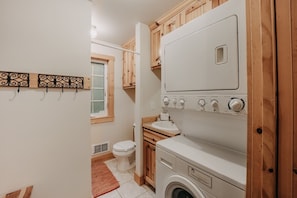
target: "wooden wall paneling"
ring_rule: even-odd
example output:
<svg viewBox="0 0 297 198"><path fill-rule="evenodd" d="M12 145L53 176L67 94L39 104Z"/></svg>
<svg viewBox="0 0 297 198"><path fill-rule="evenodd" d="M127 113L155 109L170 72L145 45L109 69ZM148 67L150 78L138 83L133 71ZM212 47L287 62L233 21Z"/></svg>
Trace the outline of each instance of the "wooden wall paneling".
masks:
<svg viewBox="0 0 297 198"><path fill-rule="evenodd" d="M262 0L246 0L247 10L247 28L248 66L247 70L248 74L248 99L249 103L248 108L248 151L247 174L247 197L275 197L275 178L276 166L275 162L276 158L276 97L276 77L275 68L276 66L275 59L274 12L274 2L270 0L260 1Z"/></svg>
<svg viewBox="0 0 297 198"><path fill-rule="evenodd" d="M258 7L250 1L247 1L247 24L248 58L247 62L248 82L248 146L247 174L247 193L246 191L247 198L257 197L261 197L261 188L263 179L262 172L262 135L257 133L257 127L262 128L262 107L261 102L257 98L262 98L262 94L261 90L263 86L262 83L262 79L261 54L261 50L259 45L260 41L260 21L253 19L256 18L260 18L260 12ZM252 83L258 82L256 86ZM256 55L255 55L251 52L256 52ZM253 65L261 65L258 67Z"/></svg>
<svg viewBox="0 0 297 198"><path fill-rule="evenodd" d="M295 1L291 0L291 12L289 12L293 15L291 16L292 26L292 50L293 60L292 64L293 68L293 90L294 94L293 109L294 109L293 114L293 138L294 136L293 145L293 187L293 196L291 197L297 197L297 1Z"/></svg>
<svg viewBox="0 0 297 198"><path fill-rule="evenodd" d="M212 8L214 8L218 6L219 4L219 0L212 0Z"/></svg>
<svg viewBox="0 0 297 198"><path fill-rule="evenodd" d="M262 0L261 3L262 31L262 49L263 79L263 197L275 197L276 193L276 150L277 133L276 122L277 111L276 100L276 54L275 21L275 13L274 0L268 0L264 1Z"/></svg>
<svg viewBox="0 0 297 198"><path fill-rule="evenodd" d="M291 11L292 17L291 15L292 27L292 40L293 48L292 46L293 64L293 89L294 93L293 110L293 126L294 124L293 131L293 135L294 139L293 144L293 166L294 170L293 177L293 187L294 185L293 192L293 196L291 197L297 197L297 118L296 114L297 110L297 1L293 1L291 0Z"/></svg>
<svg viewBox="0 0 297 198"><path fill-rule="evenodd" d="M290 12L291 0L276 0L276 25L278 53L278 123L278 129L279 133L278 138L278 197L292 197L293 193L292 177L293 153L292 145L293 143L293 113L292 109L293 105L293 88L292 84L293 80L292 71L292 49L291 42L292 44L291 27L291 16Z"/></svg>

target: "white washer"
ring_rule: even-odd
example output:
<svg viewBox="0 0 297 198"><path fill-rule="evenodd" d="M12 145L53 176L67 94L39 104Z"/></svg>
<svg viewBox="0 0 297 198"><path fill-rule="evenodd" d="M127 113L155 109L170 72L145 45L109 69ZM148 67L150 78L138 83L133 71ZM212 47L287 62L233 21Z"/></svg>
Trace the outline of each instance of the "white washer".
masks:
<svg viewBox="0 0 297 198"><path fill-rule="evenodd" d="M188 138L183 135L163 140L157 142L156 163L156 197L161 198L241 198L245 197L246 175L246 157L244 154L215 145L193 138Z"/></svg>

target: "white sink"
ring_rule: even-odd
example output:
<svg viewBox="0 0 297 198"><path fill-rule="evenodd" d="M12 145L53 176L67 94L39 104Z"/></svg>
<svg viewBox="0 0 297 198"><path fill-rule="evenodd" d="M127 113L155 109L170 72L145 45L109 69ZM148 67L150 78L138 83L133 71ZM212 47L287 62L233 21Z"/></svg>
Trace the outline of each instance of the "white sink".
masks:
<svg viewBox="0 0 297 198"><path fill-rule="evenodd" d="M175 131L179 131L179 130L176 126L172 121L156 121L152 123L152 126L155 128L162 130Z"/></svg>

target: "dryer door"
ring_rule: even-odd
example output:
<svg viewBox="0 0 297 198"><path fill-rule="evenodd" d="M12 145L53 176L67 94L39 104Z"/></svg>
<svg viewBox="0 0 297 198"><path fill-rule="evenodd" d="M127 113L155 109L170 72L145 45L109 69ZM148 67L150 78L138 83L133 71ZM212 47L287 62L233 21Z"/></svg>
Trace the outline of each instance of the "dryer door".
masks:
<svg viewBox="0 0 297 198"><path fill-rule="evenodd" d="M170 176L166 181L164 190L163 194L165 198L205 198L205 197L200 189L194 185L191 181L186 178L179 175L172 175L174 176Z"/></svg>

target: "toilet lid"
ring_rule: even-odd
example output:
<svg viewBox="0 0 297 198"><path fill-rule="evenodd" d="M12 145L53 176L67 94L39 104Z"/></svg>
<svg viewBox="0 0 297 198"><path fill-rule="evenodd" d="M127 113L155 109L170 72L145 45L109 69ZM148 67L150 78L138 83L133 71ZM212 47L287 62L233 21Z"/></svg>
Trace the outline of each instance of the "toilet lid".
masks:
<svg viewBox="0 0 297 198"><path fill-rule="evenodd" d="M113 148L115 151L124 152L134 149L135 145L135 142L134 142L130 140L125 140L127 141L122 141L117 143L113 145Z"/></svg>

